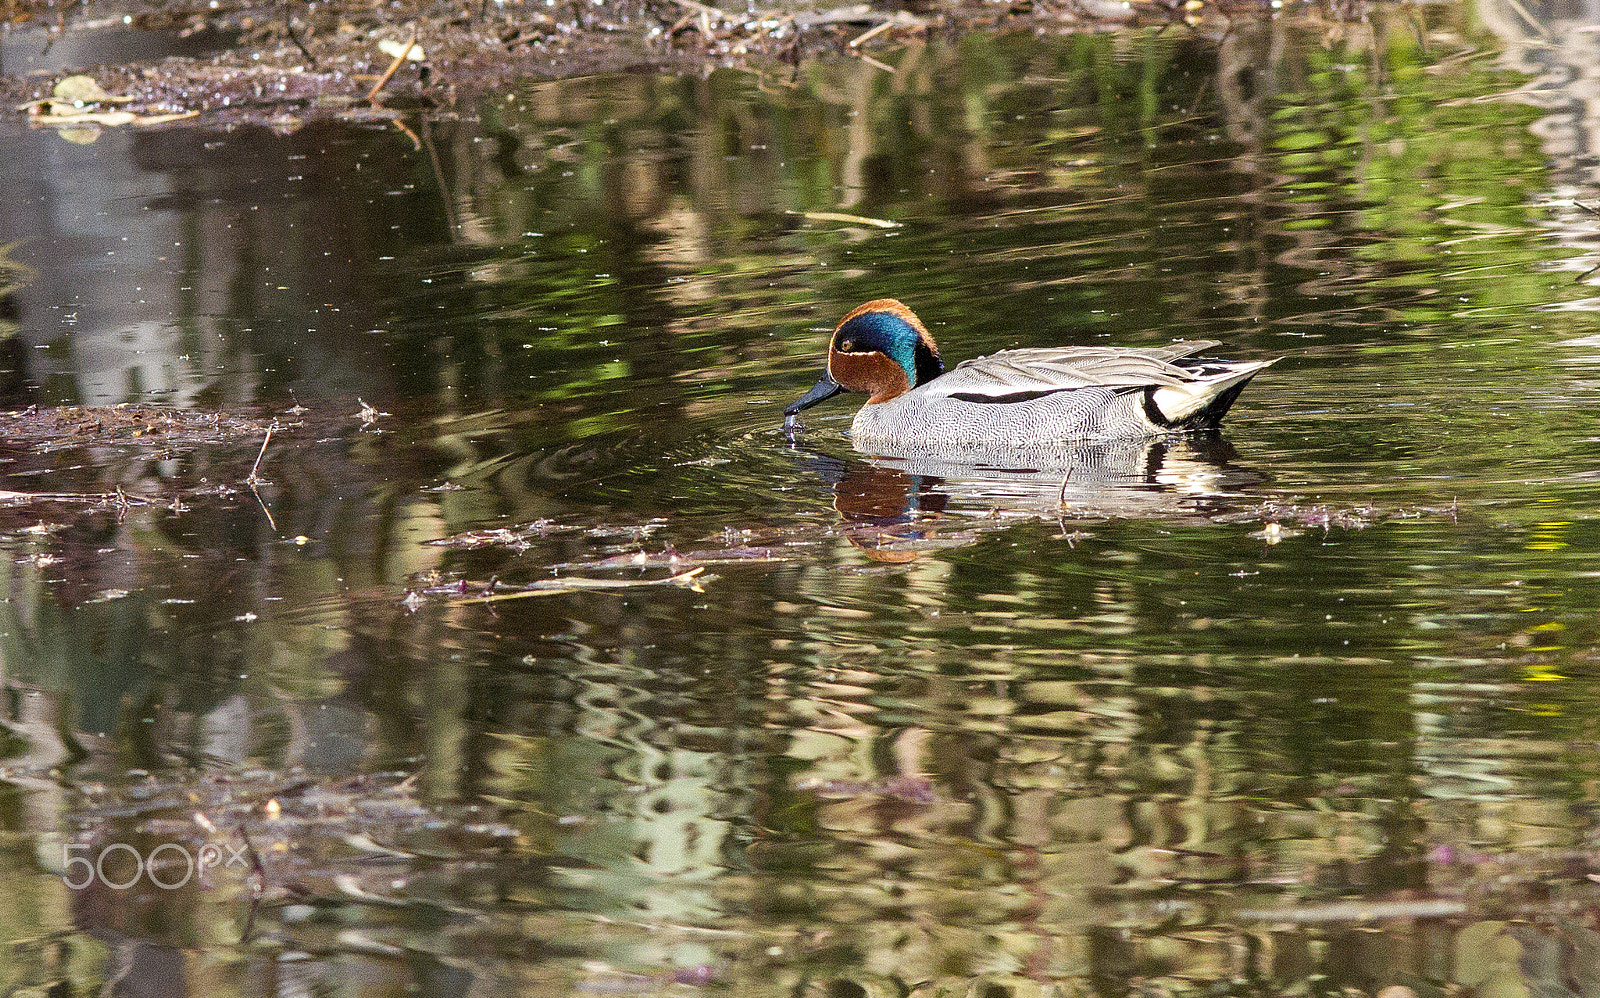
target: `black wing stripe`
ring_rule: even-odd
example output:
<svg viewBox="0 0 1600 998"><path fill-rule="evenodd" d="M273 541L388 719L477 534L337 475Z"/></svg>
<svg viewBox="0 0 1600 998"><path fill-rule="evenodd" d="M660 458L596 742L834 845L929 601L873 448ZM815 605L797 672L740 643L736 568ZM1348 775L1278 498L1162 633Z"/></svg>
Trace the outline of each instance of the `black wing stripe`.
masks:
<svg viewBox="0 0 1600 998"><path fill-rule="evenodd" d="M1065 391L1075 390L1071 388L1059 388L1033 391L1024 391L1001 395L993 395L963 392L951 393L948 397L957 400L978 403L1019 403L1046 397Z"/></svg>
<svg viewBox="0 0 1600 998"><path fill-rule="evenodd" d="M1117 396L1144 391L1151 386L1133 385L1131 386L1067 386L1059 388L1022 391L999 395L964 392L951 393L948 397L957 400L978 403L1017 403L1029 401L1065 392L1081 391L1087 388L1109 388Z"/></svg>

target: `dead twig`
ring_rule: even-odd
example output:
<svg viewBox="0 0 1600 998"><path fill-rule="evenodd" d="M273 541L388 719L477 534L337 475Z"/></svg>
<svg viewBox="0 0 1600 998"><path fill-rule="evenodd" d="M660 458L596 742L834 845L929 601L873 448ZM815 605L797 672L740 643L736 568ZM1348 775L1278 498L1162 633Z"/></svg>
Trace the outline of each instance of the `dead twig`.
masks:
<svg viewBox="0 0 1600 998"><path fill-rule="evenodd" d="M893 19L886 19L853 39L848 43L848 47L853 49L874 37L886 31L898 23Z"/></svg>
<svg viewBox="0 0 1600 998"><path fill-rule="evenodd" d="M400 119L396 118L390 122L394 125L411 140L415 151L420 151L423 146L421 138Z"/></svg>
<svg viewBox="0 0 1600 998"><path fill-rule="evenodd" d="M33 502L50 501L73 502L107 502L122 506L131 505L147 505L153 503L152 499L123 491L119 486L116 492L106 493L43 492L33 493L8 490L0 490L0 502Z"/></svg>
<svg viewBox="0 0 1600 998"><path fill-rule="evenodd" d="M540 596L571 593L581 591L611 591L641 587L678 585L696 591L702 591L699 576L706 571L704 567L698 567L661 579L618 580L574 577L537 581L525 588L507 592L494 592L492 579L488 594L453 601L460 605L489 603Z"/></svg>
<svg viewBox="0 0 1600 998"><path fill-rule="evenodd" d="M275 419L266 429L263 442L248 477L245 481L261 507L269 522L269 526L276 534L277 530L275 520L260 493L258 487L267 481L259 477L258 472L259 467L274 432L279 427Z"/></svg>
<svg viewBox="0 0 1600 998"><path fill-rule="evenodd" d="M257 474L260 464L274 432L279 427L275 421L266 428L263 442L246 481L252 488L263 481Z"/></svg>
<svg viewBox="0 0 1600 998"><path fill-rule="evenodd" d="M894 67L873 58L861 52L855 52L856 57L874 67L891 74L895 74L897 72Z"/></svg>
<svg viewBox="0 0 1600 998"><path fill-rule="evenodd" d="M784 214L797 215L808 221L819 222L836 222L848 224L865 225L886 229L899 228L903 224L895 221L837 212L805 212L789 210Z"/></svg>
<svg viewBox="0 0 1600 998"><path fill-rule="evenodd" d="M257 500L269 522L269 526L276 534L278 531L275 520L260 494L255 485L251 485L251 491Z"/></svg>
<svg viewBox="0 0 1600 998"><path fill-rule="evenodd" d="M391 63L369 91L366 97L369 103L378 104L378 95L405 61L416 44L420 28L413 24L410 36L403 49L395 55Z"/></svg>
<svg viewBox="0 0 1600 998"><path fill-rule="evenodd" d="M319 71L316 59L309 51L294 31L292 23L292 0L285 0L284 7L286 32L307 61L313 73Z"/></svg>

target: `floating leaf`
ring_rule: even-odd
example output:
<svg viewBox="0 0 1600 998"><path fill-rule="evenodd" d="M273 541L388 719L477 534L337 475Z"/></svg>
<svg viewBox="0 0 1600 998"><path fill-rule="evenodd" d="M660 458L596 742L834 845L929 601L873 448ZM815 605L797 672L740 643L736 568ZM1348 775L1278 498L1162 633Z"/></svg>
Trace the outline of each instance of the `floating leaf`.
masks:
<svg viewBox="0 0 1600 998"><path fill-rule="evenodd" d="M59 100L69 102L78 107L94 103L121 102L132 101L132 97L112 95L105 91L92 76L79 74L65 77L56 84L53 90L53 96Z"/></svg>
<svg viewBox="0 0 1600 998"><path fill-rule="evenodd" d="M72 144L83 145L90 145L97 141L102 133L101 128L96 125L90 125L85 127L69 126L59 127L57 133L61 139Z"/></svg>

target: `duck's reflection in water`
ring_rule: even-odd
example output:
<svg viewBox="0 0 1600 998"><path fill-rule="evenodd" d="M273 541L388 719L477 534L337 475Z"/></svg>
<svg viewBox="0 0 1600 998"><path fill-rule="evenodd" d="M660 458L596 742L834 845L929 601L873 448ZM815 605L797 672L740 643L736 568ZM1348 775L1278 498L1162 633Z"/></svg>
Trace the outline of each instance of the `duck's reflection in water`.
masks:
<svg viewBox="0 0 1600 998"><path fill-rule="evenodd" d="M938 488L943 482L939 477L910 474L865 462L841 461L842 471L834 483L834 506L851 526L845 532L846 538L873 560L888 563L905 563L917 558L925 550L954 543L966 543L966 537L941 543L936 527L946 510L948 495Z"/></svg>
<svg viewBox="0 0 1600 998"><path fill-rule="evenodd" d="M1215 432L1125 441L1089 442L1013 451L990 450L955 459L946 454L904 452L871 454L861 461L810 454L806 464L832 485L835 507L849 526L845 536L878 561L909 561L924 550L970 542L985 522L1039 517L1080 520L1202 515L1241 497L1267 478L1261 473L1235 464L1236 450L1219 434Z"/></svg>

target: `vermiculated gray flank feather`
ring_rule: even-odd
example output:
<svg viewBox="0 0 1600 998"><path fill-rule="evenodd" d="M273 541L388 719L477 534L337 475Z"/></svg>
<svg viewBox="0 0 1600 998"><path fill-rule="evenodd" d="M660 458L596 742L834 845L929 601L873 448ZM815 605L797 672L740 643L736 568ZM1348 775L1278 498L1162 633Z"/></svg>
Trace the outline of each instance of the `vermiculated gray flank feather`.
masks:
<svg viewBox="0 0 1600 998"><path fill-rule="evenodd" d="M1217 344L1198 340L1149 350L1105 347L1015 350L967 361L934 380L888 402L863 406L852 425L852 435L860 444L875 441L913 442L981 449L995 446L1026 447L1069 440L1133 438L1216 425L1250 377L1272 362L1179 361Z"/></svg>

